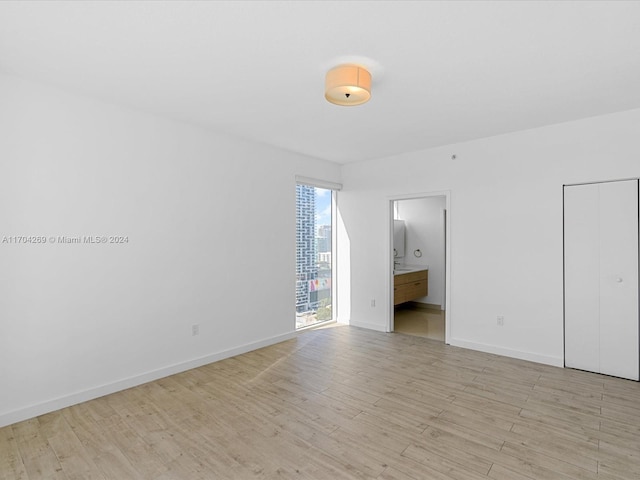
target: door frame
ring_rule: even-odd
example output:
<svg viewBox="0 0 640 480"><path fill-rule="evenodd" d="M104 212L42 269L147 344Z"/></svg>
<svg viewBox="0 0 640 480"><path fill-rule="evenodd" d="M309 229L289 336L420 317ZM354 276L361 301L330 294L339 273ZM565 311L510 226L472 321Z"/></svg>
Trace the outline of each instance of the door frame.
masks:
<svg viewBox="0 0 640 480"><path fill-rule="evenodd" d="M387 322L387 332L394 332L394 301L393 297L394 291L393 287L394 283L393 273L394 267L393 244L394 202L404 200L410 200L434 197L445 197L445 303L445 344L449 344L451 336L451 327L453 317L451 307L451 220L452 216L451 211L451 190L395 195L388 197L388 213L389 217L388 226L388 264L387 277L389 281L389 306Z"/></svg>

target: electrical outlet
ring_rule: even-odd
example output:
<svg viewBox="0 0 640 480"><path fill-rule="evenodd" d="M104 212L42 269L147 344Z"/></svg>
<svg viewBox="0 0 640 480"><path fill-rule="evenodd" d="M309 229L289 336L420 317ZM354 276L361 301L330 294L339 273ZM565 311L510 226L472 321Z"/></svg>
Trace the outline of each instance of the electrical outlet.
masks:
<svg viewBox="0 0 640 480"><path fill-rule="evenodd" d="M376 301L377 300L373 299L371 301L371 307L374 307L375 309L376 305Z"/></svg>
<svg viewBox="0 0 640 480"><path fill-rule="evenodd" d="M497 325L500 326L504 326L504 316L497 316Z"/></svg>
<svg viewBox="0 0 640 480"><path fill-rule="evenodd" d="M199 324L193 324L192 327L192 336L196 336L199 335Z"/></svg>

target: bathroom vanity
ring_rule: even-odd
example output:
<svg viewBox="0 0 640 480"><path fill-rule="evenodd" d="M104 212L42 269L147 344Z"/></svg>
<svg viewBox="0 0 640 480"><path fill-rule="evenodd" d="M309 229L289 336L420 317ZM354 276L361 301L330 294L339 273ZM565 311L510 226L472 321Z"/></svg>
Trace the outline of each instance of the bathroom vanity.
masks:
<svg viewBox="0 0 640 480"><path fill-rule="evenodd" d="M423 297L428 295L428 270L423 267L401 267L394 270L394 305L396 305Z"/></svg>

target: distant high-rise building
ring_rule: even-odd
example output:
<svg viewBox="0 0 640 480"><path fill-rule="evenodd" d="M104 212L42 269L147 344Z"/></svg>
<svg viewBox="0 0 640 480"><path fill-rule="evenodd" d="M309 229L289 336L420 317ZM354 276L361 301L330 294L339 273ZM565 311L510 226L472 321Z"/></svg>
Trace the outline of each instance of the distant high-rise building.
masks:
<svg viewBox="0 0 640 480"><path fill-rule="evenodd" d="M330 251L328 252L318 252L318 263L320 264L331 265L331 260L332 256ZM329 269L329 273L330 275L330 271Z"/></svg>
<svg viewBox="0 0 640 480"><path fill-rule="evenodd" d="M303 185L296 185L296 220L297 224L296 253L297 257L296 276L296 312L302 312L311 310L317 307L317 292L310 292L309 281L317 279L318 274L317 259L316 228L316 208L315 187Z"/></svg>
<svg viewBox="0 0 640 480"><path fill-rule="evenodd" d="M317 229L317 252L331 252L331 238L332 234L331 225L320 225Z"/></svg>

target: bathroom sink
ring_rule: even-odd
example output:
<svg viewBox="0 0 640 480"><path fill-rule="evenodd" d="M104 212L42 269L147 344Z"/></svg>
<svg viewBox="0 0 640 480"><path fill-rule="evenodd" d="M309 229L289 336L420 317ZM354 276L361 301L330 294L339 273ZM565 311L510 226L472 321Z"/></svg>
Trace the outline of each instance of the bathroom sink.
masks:
<svg viewBox="0 0 640 480"><path fill-rule="evenodd" d="M415 272L423 270L428 270L429 267L426 265L410 265L406 264L408 265L398 265L394 267L393 274L395 275L412 272Z"/></svg>

